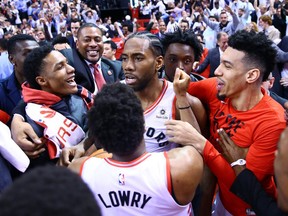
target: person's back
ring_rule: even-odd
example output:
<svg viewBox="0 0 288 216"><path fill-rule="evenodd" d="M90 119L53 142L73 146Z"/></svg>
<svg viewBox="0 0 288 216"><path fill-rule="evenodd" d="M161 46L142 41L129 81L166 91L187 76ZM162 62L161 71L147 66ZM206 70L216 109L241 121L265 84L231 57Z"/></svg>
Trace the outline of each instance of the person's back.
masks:
<svg viewBox="0 0 288 216"><path fill-rule="evenodd" d="M199 153L192 147L176 148L168 152L154 153L147 153L145 147L144 139L143 135L144 131L144 119L142 106L139 100L129 86L118 83L110 86L104 86L101 92L96 95L94 104L89 113L88 118L89 132L95 143L114 155L110 158L88 158L83 164L81 160L72 162L70 168L80 173L82 178L88 185L92 191L101 208L103 215L149 215L153 214L158 215L190 215L191 211L191 201L193 198L195 190L202 176L203 166L203 162Z"/></svg>

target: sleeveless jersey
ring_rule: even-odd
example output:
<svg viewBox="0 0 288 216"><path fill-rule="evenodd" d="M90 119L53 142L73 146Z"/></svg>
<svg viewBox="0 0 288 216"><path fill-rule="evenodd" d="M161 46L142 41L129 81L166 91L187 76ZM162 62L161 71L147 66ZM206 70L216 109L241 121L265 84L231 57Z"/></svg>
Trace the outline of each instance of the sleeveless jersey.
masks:
<svg viewBox="0 0 288 216"><path fill-rule="evenodd" d="M164 84L161 92L159 96L155 102L149 107L144 111L145 125L145 131L144 136L146 147L147 152L159 152L168 151L173 148L177 147L177 144L169 142L166 133L166 127L164 124L167 120L171 119L175 119L175 111L176 113L175 103L176 97L173 89L173 85L170 81L163 80Z"/></svg>
<svg viewBox="0 0 288 216"><path fill-rule="evenodd" d="M191 204L185 205L181 205L177 204L171 195L171 189L170 164L166 152L161 153L146 153L131 162L118 162L111 159L105 158L104 159L92 157L86 160L82 165L80 175L92 191L101 209L103 216L120 215L118 216L135 215L147 215L184 216L191 215Z"/></svg>

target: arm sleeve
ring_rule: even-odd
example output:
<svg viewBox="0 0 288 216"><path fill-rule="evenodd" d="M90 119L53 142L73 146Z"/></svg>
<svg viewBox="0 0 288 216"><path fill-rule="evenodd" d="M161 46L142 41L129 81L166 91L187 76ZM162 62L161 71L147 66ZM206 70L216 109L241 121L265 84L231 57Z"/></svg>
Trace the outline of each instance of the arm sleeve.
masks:
<svg viewBox="0 0 288 216"><path fill-rule="evenodd" d="M230 191L239 197L246 202L250 204L257 215L267 216L274 215L280 216L284 215L288 215L288 214L286 214L278 208L277 204L275 199L269 196L262 187L253 173L253 172L248 169L245 169L239 174L233 183L230 189Z"/></svg>

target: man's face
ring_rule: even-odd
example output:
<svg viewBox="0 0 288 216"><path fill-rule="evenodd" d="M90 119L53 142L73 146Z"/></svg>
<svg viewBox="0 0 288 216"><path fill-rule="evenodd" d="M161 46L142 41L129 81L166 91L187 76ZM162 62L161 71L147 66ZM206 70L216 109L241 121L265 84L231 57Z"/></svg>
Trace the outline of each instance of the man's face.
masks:
<svg viewBox="0 0 288 216"><path fill-rule="evenodd" d="M44 66L40 76L36 77L37 82L41 85L42 90L46 91L61 97L77 93L77 85L74 80L75 76L75 72L74 68L67 63L67 59L58 51L52 51L47 55L43 61Z"/></svg>
<svg viewBox="0 0 288 216"><path fill-rule="evenodd" d="M277 202L278 200L278 205L283 211L288 212L288 186L287 188L288 182L288 156L287 158L288 150L288 128L286 127L282 134L278 144L278 149L275 154L274 167L275 174L277 183L277 191L278 195Z"/></svg>
<svg viewBox="0 0 288 216"><path fill-rule="evenodd" d="M115 56L114 56L116 52L116 50L112 50L111 45L112 44L104 43L104 49L103 56L109 59L114 60L113 57L115 58Z"/></svg>
<svg viewBox="0 0 288 216"><path fill-rule="evenodd" d="M221 57L220 64L214 73L217 78L217 82L218 98L223 99L226 97L233 99L238 97L242 94L243 90L247 87L246 82L246 76L247 70L243 61L242 60L245 56L244 52L239 51L230 47L228 47L222 55Z"/></svg>
<svg viewBox="0 0 288 216"><path fill-rule="evenodd" d="M227 49L228 45L228 35L225 34L224 36L223 34L217 43L219 47L223 52Z"/></svg>
<svg viewBox="0 0 288 216"><path fill-rule="evenodd" d="M45 36L44 32L42 31L37 31L36 35L39 41L44 41L46 39Z"/></svg>
<svg viewBox="0 0 288 216"><path fill-rule="evenodd" d="M128 27L127 26L123 26L122 31L124 35L127 35L128 33Z"/></svg>
<svg viewBox="0 0 288 216"><path fill-rule="evenodd" d="M14 65L14 69L16 73L22 76L23 74L23 65L26 58L29 53L35 48L39 47L38 43L35 41L25 40L27 41L20 41L16 43L15 49L13 54L9 54L9 58L10 60Z"/></svg>
<svg viewBox="0 0 288 216"><path fill-rule="evenodd" d="M77 33L79 28L80 28L80 23L78 22L72 22L71 25L71 30L74 37L77 37Z"/></svg>
<svg viewBox="0 0 288 216"><path fill-rule="evenodd" d="M101 30L95 27L85 27L79 32L76 44L77 49L83 58L90 62L94 64L98 62L98 61L101 57L103 53L103 47L102 34Z"/></svg>
<svg viewBox="0 0 288 216"><path fill-rule="evenodd" d="M221 15L220 13L220 22L225 25L228 21L228 17L226 13L222 13Z"/></svg>
<svg viewBox="0 0 288 216"><path fill-rule="evenodd" d="M183 32L189 29L188 23L184 22L181 22L180 25L180 27Z"/></svg>
<svg viewBox="0 0 288 216"><path fill-rule="evenodd" d="M164 33L166 30L166 26L165 22L160 22L159 24L159 28L160 32Z"/></svg>
<svg viewBox="0 0 288 216"><path fill-rule="evenodd" d="M66 31L66 27L65 26L61 26L60 29L61 33L65 33Z"/></svg>
<svg viewBox="0 0 288 216"><path fill-rule="evenodd" d="M158 70L162 67L163 61L163 57L159 56L155 58L155 56L152 51L149 47L149 41L146 39L134 38L130 38L125 44L124 49L122 55L122 66L125 74L125 78L126 84L133 88L135 92L142 91L150 85L152 81L158 80Z"/></svg>
<svg viewBox="0 0 288 216"><path fill-rule="evenodd" d="M191 46L179 43L173 43L168 46L168 47L166 51L164 59L165 71L166 76L170 82L174 80L175 71L177 67L178 67L183 70L189 75L191 73L195 59L194 51L192 47Z"/></svg>

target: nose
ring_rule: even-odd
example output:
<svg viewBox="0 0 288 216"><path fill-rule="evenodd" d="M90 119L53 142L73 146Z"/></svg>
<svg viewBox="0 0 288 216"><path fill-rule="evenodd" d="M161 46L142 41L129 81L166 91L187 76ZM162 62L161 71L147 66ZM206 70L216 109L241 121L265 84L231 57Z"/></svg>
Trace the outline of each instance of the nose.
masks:
<svg viewBox="0 0 288 216"><path fill-rule="evenodd" d="M98 45L97 41L93 40L91 40L89 44L89 46L94 46L92 47L98 46Z"/></svg>
<svg viewBox="0 0 288 216"><path fill-rule="evenodd" d="M178 68L181 68L179 69L184 70L184 63L181 61L179 61L178 64Z"/></svg>
<svg viewBox="0 0 288 216"><path fill-rule="evenodd" d="M222 75L221 68L220 69L221 63L216 69L214 72L214 75L217 76L221 76Z"/></svg>
<svg viewBox="0 0 288 216"><path fill-rule="evenodd" d="M122 66L124 71L130 71L134 69L135 68L134 63L131 59L128 58L123 61L122 62Z"/></svg>
<svg viewBox="0 0 288 216"><path fill-rule="evenodd" d="M66 64L67 73L69 74L70 73L74 73L75 71L74 67L70 66L72 65Z"/></svg>

